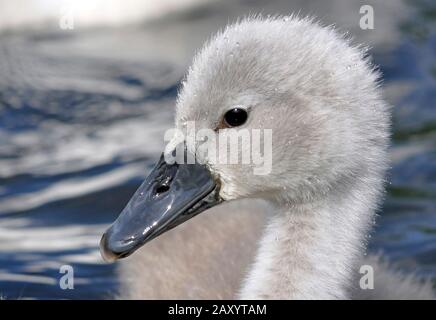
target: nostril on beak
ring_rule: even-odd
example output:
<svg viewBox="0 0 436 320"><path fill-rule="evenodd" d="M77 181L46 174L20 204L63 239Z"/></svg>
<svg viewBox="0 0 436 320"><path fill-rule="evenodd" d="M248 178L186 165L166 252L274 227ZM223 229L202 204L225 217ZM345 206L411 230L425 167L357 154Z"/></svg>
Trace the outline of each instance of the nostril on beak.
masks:
<svg viewBox="0 0 436 320"><path fill-rule="evenodd" d="M161 185L156 188L156 192L157 194L161 194L166 192L171 188L167 185L163 184Z"/></svg>

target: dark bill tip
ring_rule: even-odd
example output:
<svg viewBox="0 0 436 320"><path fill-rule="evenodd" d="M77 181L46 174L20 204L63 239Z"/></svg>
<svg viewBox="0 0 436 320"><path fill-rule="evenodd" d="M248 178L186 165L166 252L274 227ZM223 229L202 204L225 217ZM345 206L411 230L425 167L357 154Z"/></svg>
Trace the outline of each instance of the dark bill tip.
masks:
<svg viewBox="0 0 436 320"><path fill-rule="evenodd" d="M115 252L111 249L107 240L107 236L106 233L104 233L100 241L100 252L103 259L107 262L113 262L119 259L119 254Z"/></svg>
<svg viewBox="0 0 436 320"><path fill-rule="evenodd" d="M128 242L124 241L121 242L112 240L111 238L110 230L109 232L104 233L100 241L100 252L103 259L107 262L113 262L117 260L125 257L131 254L135 249L135 243L132 241ZM124 245L119 243L125 243Z"/></svg>

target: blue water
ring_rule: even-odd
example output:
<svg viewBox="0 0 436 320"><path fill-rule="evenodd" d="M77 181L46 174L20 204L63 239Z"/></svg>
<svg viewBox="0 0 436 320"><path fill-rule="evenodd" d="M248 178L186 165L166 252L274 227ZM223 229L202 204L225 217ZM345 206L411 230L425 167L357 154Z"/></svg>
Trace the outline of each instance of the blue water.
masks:
<svg viewBox="0 0 436 320"><path fill-rule="evenodd" d="M113 221L158 156L163 144L163 131L172 125L174 99L187 62L160 58L156 55L130 55L135 51L153 52L153 41L159 41L159 35L146 31L143 25L115 29L93 29L73 33L59 32L19 32L0 35L0 293L7 298L31 298L44 299L73 298L89 299L110 297L118 288L113 265L104 264L99 256L98 243L103 230ZM383 73L387 98L394 106L392 165L389 175L388 192L370 242L370 251L382 251L403 270L436 280L436 36L432 18L426 25L428 33L418 33L405 24L401 39L387 50L375 47L370 51ZM67 263L74 267L75 290L62 290L59 286L59 267ZM146 37L150 44L138 45ZM175 48L167 47L169 54Z"/></svg>

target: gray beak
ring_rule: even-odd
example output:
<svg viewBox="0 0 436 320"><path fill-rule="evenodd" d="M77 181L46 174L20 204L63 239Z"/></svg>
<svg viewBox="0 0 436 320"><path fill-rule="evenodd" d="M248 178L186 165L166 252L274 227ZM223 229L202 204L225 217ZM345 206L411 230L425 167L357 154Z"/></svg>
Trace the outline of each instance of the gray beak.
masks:
<svg viewBox="0 0 436 320"><path fill-rule="evenodd" d="M101 255L107 261L113 261L117 259L127 257L144 244L163 233L171 229L209 208L221 202L219 195L219 189L208 169L204 166L199 164L166 164L163 154L156 166L135 193L117 219L102 237L100 244Z"/></svg>

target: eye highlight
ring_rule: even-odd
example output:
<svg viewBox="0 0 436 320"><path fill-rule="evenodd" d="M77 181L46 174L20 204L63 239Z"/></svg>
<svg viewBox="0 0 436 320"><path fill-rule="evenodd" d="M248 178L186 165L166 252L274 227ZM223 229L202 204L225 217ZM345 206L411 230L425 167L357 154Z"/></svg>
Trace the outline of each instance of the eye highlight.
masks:
<svg viewBox="0 0 436 320"><path fill-rule="evenodd" d="M246 121L248 117L248 114L246 110L242 108L234 108L229 110L224 114L223 121L225 125L225 127L235 127L243 125Z"/></svg>

